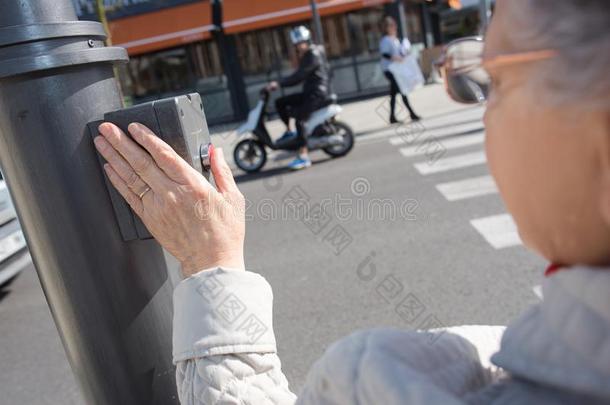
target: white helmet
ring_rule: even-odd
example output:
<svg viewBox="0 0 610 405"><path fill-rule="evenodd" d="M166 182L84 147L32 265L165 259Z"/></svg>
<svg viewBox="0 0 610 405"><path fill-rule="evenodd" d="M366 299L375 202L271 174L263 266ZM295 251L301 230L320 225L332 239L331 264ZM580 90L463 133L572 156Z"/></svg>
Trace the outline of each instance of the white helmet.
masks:
<svg viewBox="0 0 610 405"><path fill-rule="evenodd" d="M311 40L311 34L309 30L309 29L304 26L300 26L293 28L290 32L290 39L292 44L295 45L302 42L310 42Z"/></svg>

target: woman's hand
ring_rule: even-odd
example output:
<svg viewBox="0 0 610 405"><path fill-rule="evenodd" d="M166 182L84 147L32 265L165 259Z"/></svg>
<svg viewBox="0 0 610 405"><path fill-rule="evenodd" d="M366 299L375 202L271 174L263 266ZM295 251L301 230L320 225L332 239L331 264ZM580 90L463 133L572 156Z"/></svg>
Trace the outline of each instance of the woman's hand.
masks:
<svg viewBox="0 0 610 405"><path fill-rule="evenodd" d="M266 87L267 91L273 92L279 88L279 83L276 81L272 81L268 83Z"/></svg>
<svg viewBox="0 0 610 405"><path fill-rule="evenodd" d="M188 164L169 146L143 125L134 123L128 128L133 140L112 123L103 123L99 128L101 135L95 138L96 148L107 161L104 167L110 181L144 223L155 239L181 263L183 276L187 277L201 270L219 266L244 269L243 248L245 233L245 205L244 198L238 189L221 150L211 149L211 168L217 189L212 186L205 178Z"/></svg>

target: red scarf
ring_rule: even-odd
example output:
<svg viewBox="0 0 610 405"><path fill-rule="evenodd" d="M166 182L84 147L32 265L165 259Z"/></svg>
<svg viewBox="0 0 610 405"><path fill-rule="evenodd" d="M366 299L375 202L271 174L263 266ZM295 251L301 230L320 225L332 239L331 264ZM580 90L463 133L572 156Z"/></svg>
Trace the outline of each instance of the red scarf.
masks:
<svg viewBox="0 0 610 405"><path fill-rule="evenodd" d="M555 264L553 263L548 266L544 274L547 277L558 272L558 271L562 269L566 269L568 267L563 267L563 265L559 264Z"/></svg>

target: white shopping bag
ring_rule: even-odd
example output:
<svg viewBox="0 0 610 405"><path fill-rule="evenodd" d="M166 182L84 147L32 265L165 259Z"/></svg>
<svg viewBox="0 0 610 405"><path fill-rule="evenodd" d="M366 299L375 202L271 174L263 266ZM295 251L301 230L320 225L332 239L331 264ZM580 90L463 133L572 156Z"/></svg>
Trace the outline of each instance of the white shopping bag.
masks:
<svg viewBox="0 0 610 405"><path fill-rule="evenodd" d="M424 84L424 78L421 70L413 52L412 52L399 62L393 62L387 67L394 77L402 94L406 96L418 87Z"/></svg>

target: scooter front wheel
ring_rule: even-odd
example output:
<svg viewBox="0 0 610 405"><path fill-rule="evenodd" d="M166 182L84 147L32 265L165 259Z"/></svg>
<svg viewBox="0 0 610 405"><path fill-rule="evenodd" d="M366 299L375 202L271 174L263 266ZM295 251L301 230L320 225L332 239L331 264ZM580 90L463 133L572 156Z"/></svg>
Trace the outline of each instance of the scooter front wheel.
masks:
<svg viewBox="0 0 610 405"><path fill-rule="evenodd" d="M343 139L343 143L341 144L330 146L322 149L324 152L334 158L344 156L350 152L354 145L354 135L353 131L350 126L340 121L335 121L331 123L333 130L333 135L340 135Z"/></svg>
<svg viewBox="0 0 610 405"><path fill-rule="evenodd" d="M267 158L266 150L264 144L254 139L246 139L241 141L236 145L233 153L234 161L240 169L248 173L253 173L257 172L265 165Z"/></svg>

